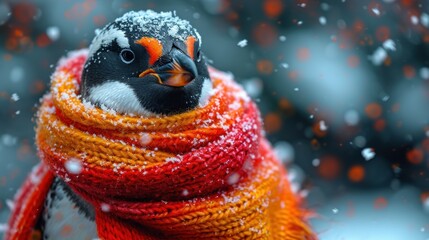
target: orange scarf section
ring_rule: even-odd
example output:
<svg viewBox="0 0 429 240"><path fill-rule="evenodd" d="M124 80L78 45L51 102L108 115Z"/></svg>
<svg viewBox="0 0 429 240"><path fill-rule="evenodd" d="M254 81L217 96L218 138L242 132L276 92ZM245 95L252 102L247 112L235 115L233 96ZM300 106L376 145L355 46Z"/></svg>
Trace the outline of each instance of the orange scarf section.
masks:
<svg viewBox="0 0 429 240"><path fill-rule="evenodd" d="M82 67L86 58L86 52L82 51L62 60L52 79L51 94L44 98L39 112L36 138L43 167L48 165L52 172L64 180L80 195L95 207L97 230L101 239L285 239L315 239L304 220L306 212L300 209L297 197L291 192L285 171L274 156L268 142L261 135L261 124L257 108L240 87L234 83L229 75L210 69L214 90L208 104L188 112L172 116L144 118L139 116L122 115L94 107L79 98L78 92ZM23 239L19 232L31 233L25 228L31 228L36 220L22 217L29 202L22 193L17 199L22 206L13 213L7 239ZM44 175L49 180L40 182L48 185L52 179L49 172ZM43 203L39 195L33 205ZM76 165L72 172L68 166L70 162ZM33 188L47 189L33 183Z"/></svg>

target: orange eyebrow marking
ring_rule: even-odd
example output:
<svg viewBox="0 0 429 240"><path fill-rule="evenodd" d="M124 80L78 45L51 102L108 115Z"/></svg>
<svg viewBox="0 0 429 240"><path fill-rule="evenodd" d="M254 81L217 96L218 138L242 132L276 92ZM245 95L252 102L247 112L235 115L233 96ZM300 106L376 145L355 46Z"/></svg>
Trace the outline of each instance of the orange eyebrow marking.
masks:
<svg viewBox="0 0 429 240"><path fill-rule="evenodd" d="M186 41L187 50L189 55L193 60L194 58L194 44L196 40L195 37L191 36L189 36Z"/></svg>
<svg viewBox="0 0 429 240"><path fill-rule="evenodd" d="M136 43L144 47L146 47L145 48L149 55L149 64L152 65L161 57L163 49L163 47L159 40L158 40L154 38L146 37L142 37L142 38L134 42Z"/></svg>

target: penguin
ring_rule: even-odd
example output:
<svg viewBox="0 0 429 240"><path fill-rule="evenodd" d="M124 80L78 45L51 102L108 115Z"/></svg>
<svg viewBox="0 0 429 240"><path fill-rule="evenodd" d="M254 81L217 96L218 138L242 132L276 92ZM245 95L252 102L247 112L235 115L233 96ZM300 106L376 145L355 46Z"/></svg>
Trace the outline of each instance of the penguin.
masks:
<svg viewBox="0 0 429 240"><path fill-rule="evenodd" d="M84 67L82 77L81 92L82 98L100 107L114 110L120 113L146 116L178 114L205 104L212 86L206 64L201 52L201 38L197 31L185 20L180 19L172 13L156 13L152 11L128 12L127 13L106 26L94 39L89 50L88 59Z"/></svg>
<svg viewBox="0 0 429 240"><path fill-rule="evenodd" d="M172 12L158 12L148 11L130 11L98 31L89 48L87 60L84 65L81 77L80 94L83 101L104 110L132 116L159 117L182 113L207 104L212 86L204 55L201 50L201 38L196 29L191 26L189 22L178 17ZM58 239L97 239L97 234L93 207L78 195L61 179L57 178L49 191L40 225L45 240Z"/></svg>

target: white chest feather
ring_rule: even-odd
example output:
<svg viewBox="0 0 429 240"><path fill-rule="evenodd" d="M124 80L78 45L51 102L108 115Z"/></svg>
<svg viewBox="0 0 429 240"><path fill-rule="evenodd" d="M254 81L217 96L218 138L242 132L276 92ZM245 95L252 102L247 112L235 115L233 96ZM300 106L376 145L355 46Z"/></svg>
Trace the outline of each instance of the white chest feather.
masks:
<svg viewBox="0 0 429 240"><path fill-rule="evenodd" d="M45 222L43 234L43 239L46 240L69 239L89 240L98 239L98 237L95 222L86 217L82 212L79 212L73 201L68 196L61 185L58 184L50 190L48 197L45 203L45 209L43 217Z"/></svg>

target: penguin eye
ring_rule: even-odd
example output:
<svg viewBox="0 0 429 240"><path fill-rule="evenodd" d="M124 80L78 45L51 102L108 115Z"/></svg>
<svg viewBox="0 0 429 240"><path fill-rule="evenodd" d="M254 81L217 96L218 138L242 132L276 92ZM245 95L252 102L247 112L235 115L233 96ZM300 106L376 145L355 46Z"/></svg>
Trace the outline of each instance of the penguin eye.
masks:
<svg viewBox="0 0 429 240"><path fill-rule="evenodd" d="M127 64L129 64L134 61L135 57L135 55L133 51L129 49L123 49L120 53L120 57L123 62Z"/></svg>

